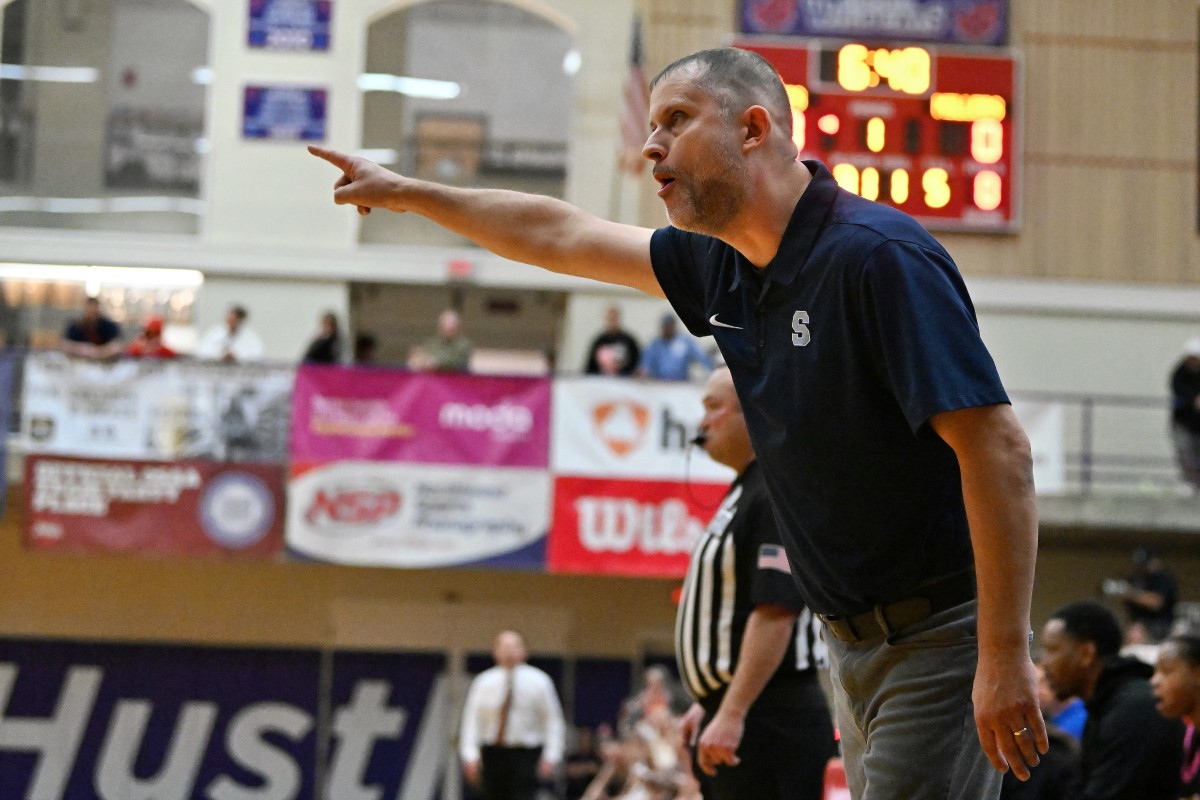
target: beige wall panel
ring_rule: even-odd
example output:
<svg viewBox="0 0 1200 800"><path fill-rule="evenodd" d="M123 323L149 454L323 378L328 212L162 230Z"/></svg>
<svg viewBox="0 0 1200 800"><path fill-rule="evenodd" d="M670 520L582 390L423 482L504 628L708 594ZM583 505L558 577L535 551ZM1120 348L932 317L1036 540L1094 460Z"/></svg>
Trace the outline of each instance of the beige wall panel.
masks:
<svg viewBox="0 0 1200 800"><path fill-rule="evenodd" d="M1172 41L1188 41L1196 38L1196 0L1151 0L1147 2L1132 2L1128 0L1058 0L1052 3L1045 0L1012 0L1013 27L1018 36L1036 34L1078 37L1121 37L1127 39L1151 38Z"/></svg>

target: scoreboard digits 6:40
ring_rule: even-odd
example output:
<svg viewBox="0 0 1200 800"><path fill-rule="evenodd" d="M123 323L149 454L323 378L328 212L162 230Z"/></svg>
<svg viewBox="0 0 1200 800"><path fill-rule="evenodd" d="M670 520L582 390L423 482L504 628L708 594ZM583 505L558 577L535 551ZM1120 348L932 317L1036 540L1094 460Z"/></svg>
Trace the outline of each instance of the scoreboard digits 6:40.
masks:
<svg viewBox="0 0 1200 800"><path fill-rule="evenodd" d="M1015 98L1019 81L1019 63L1009 51L936 49L928 45L888 45L754 37L735 40L734 45L761 54L776 67L785 82L793 111L795 140L804 158L815 158L827 164L841 186L860 195L902 209L932 229L1006 232L1016 230L1019 220Z"/></svg>

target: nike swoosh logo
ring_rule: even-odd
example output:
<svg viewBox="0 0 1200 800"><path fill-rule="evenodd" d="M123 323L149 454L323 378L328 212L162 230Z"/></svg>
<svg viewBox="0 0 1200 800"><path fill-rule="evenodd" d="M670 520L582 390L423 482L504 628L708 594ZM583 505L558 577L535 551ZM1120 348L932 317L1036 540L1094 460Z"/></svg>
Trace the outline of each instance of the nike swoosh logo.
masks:
<svg viewBox="0 0 1200 800"><path fill-rule="evenodd" d="M744 328L728 324L718 321L716 313L710 317L709 322L712 326L736 330L744 330Z"/></svg>

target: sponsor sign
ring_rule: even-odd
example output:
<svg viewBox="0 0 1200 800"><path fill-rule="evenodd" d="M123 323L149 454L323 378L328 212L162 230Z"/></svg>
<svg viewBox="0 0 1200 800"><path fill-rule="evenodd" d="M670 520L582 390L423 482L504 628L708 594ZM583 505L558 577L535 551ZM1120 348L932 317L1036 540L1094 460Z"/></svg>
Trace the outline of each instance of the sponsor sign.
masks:
<svg viewBox="0 0 1200 800"><path fill-rule="evenodd" d="M354 461L339 461L307 468L295 466L288 489L287 544L307 557L349 564L407 567L436 567L485 564L522 568L540 568L544 562L544 538L548 527L550 479L545 470L512 468L500 469Z"/></svg>
<svg viewBox="0 0 1200 800"><path fill-rule="evenodd" d="M550 381L542 378L494 377L306 366L297 371L292 432L292 458L310 463L345 459L546 468L549 447Z"/></svg>
<svg viewBox="0 0 1200 800"><path fill-rule="evenodd" d="M729 483L734 475L732 470L711 460L703 450L687 444L695 435L703 413L701 388L690 384L674 383L651 383L611 377L583 377L557 380L554 385L554 411L551 464L557 474L632 479L683 480L686 475L696 481Z"/></svg>
<svg viewBox="0 0 1200 800"><path fill-rule="evenodd" d="M243 105L243 136L247 139L265 139L283 141L325 141L328 91L323 88L307 87L251 85L244 88Z"/></svg>
<svg viewBox="0 0 1200 800"><path fill-rule="evenodd" d="M1004 45L1008 38L1009 0L741 0L741 32L746 33L809 36L906 42L915 41L978 45Z"/></svg>
<svg viewBox="0 0 1200 800"><path fill-rule="evenodd" d="M702 388L690 384L634 382L624 378L583 377L555 381L552 447L552 467L555 474L554 509L546 559L550 571L670 577L683 576L691 546L717 508L735 472L711 460L703 450L689 444L703 415Z"/></svg>
<svg viewBox="0 0 1200 800"><path fill-rule="evenodd" d="M113 461L30 455L25 460L25 543L30 549L82 552L91 551L178 554L234 553L266 557L281 552L283 535L283 502L282 469L279 465L243 464L233 465L199 461L162 462L142 461Z"/></svg>
<svg viewBox="0 0 1200 800"><path fill-rule="evenodd" d="M284 463L287 456L287 439L294 368L289 366L188 361L129 360L107 363L88 362L49 352L30 355L25 363L20 440L28 453L153 460L198 460Z"/></svg>
<svg viewBox="0 0 1200 800"><path fill-rule="evenodd" d="M253 48L322 51L329 50L332 0L249 0L248 45Z"/></svg>
<svg viewBox="0 0 1200 800"><path fill-rule="evenodd" d="M1064 435L1064 410L1061 403L1048 403L1028 401L1013 401L1013 408L1029 439L1032 452L1035 488L1039 494L1057 494L1066 491L1066 473Z"/></svg>
<svg viewBox="0 0 1200 800"><path fill-rule="evenodd" d="M682 577L685 573L691 547L717 509L727 488L725 483L710 483L561 477L556 480L553 522L547 557L550 571L661 577Z"/></svg>
<svg viewBox="0 0 1200 800"><path fill-rule="evenodd" d="M126 800L130 798L247 798L386 797L401 800L430 800L433 796L429 764L438 764L444 726L431 723L447 715L447 696L439 676L446 666L442 655L339 653L324 661L316 650L273 650L0 640L0 783L6 796L47 800ZM324 775L325 792L317 792L317 775Z"/></svg>

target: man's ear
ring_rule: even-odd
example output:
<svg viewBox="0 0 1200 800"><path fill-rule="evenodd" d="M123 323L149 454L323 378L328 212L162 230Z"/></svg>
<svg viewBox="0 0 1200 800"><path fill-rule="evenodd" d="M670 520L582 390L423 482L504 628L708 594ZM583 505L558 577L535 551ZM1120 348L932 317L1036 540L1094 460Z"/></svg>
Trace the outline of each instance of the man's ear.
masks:
<svg viewBox="0 0 1200 800"><path fill-rule="evenodd" d="M743 114L744 137L742 146L744 150L754 149L765 145L773 128L773 122L768 111L762 105L752 105Z"/></svg>
<svg viewBox="0 0 1200 800"><path fill-rule="evenodd" d="M1098 659L1096 644L1090 641L1081 642L1080 648L1082 657L1085 662L1089 666L1096 663Z"/></svg>

